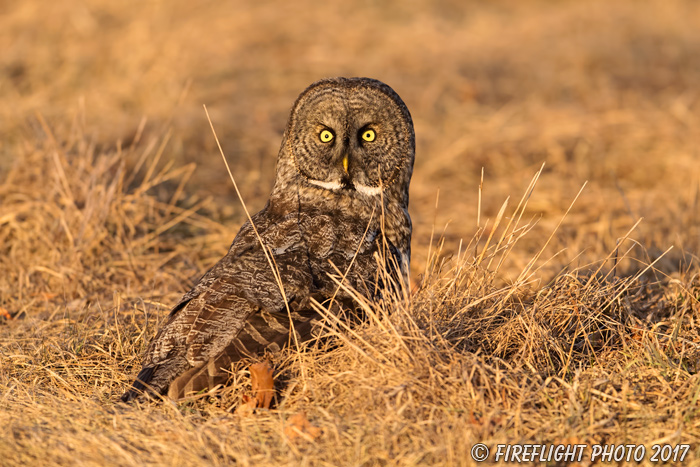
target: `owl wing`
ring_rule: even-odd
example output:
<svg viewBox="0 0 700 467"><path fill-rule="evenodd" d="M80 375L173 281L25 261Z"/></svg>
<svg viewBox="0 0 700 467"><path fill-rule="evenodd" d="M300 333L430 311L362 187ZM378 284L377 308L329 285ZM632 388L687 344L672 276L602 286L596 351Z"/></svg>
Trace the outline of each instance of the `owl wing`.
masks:
<svg viewBox="0 0 700 467"><path fill-rule="evenodd" d="M264 250L249 224L244 225L234 241L228 254L203 276L193 289L187 293L172 310L166 323L151 342L144 357L143 366L132 388L121 397L125 402L136 397L146 389L161 394L167 393L175 398L224 382L228 375L221 368L228 368L231 363L244 357L258 355L266 350L277 351L289 341L291 323L301 339L306 338L310 331L315 314L308 305L310 297L321 299L310 287L313 282L312 271L303 265L309 264L309 250L301 240L299 221L284 219L279 223L269 223L274 229L265 229L266 223L259 226L264 242L274 254L274 262L284 287L284 296Z"/></svg>

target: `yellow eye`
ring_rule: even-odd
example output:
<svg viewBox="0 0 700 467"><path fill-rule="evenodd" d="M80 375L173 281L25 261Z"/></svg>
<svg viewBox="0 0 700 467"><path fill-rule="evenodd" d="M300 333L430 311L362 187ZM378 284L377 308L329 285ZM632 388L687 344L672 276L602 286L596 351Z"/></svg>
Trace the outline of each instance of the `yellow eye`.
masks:
<svg viewBox="0 0 700 467"><path fill-rule="evenodd" d="M362 134L362 138L364 141L371 142L375 140L376 136L375 132L373 130L369 129L365 130Z"/></svg>
<svg viewBox="0 0 700 467"><path fill-rule="evenodd" d="M333 140L334 136L332 132L328 130L324 130L320 133L319 137L322 142L327 143Z"/></svg>

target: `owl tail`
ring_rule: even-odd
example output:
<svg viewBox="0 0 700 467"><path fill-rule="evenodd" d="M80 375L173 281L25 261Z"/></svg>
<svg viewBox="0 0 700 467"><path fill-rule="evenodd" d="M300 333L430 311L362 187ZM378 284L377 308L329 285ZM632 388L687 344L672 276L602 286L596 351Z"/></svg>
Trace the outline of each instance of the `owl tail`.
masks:
<svg viewBox="0 0 700 467"><path fill-rule="evenodd" d="M152 378L157 366L147 366L142 369L137 376L131 388L121 396L121 402L130 402L148 390L149 382Z"/></svg>
<svg viewBox="0 0 700 467"><path fill-rule="evenodd" d="M131 388L121 396L122 402L129 402L145 394L152 396L159 397L167 392L170 382L174 379L190 366L184 356L180 355L163 362L156 364L146 364L138 374Z"/></svg>

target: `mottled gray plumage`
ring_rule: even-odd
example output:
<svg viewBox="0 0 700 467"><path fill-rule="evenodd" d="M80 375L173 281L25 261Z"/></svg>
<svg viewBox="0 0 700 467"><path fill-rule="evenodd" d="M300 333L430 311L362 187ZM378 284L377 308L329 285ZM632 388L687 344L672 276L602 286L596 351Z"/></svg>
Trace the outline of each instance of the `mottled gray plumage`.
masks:
<svg viewBox="0 0 700 467"><path fill-rule="evenodd" d="M142 368L133 387L121 398L127 401L148 390L175 398L225 382L231 362L282 348L290 342L290 317L299 341L308 340L317 314L310 305L311 298L326 304L337 292L336 301L349 306L352 301L330 276L348 270L346 282L372 299L382 283L378 278L376 252L382 252L401 274L407 274L410 255L411 221L408 212L408 193L415 152L415 137L410 113L400 97L388 86L376 80L364 78L335 78L316 82L303 91L292 108L278 157L276 179L268 204L251 218L266 248L272 255L284 288L286 303L264 251L249 221L244 224L227 253L176 305L146 351Z"/></svg>

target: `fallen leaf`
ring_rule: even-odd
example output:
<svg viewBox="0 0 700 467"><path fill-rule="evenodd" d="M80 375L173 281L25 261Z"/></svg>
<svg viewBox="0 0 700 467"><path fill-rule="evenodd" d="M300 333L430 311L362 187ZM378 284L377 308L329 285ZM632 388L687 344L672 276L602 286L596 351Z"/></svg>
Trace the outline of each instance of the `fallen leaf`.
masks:
<svg viewBox="0 0 700 467"><path fill-rule="evenodd" d="M269 362L264 362L251 365L249 369L251 376L251 384L254 395L254 398L247 395L242 395L242 403L235 409L235 414L245 417L254 414L257 408L269 409L274 395L274 374L273 369Z"/></svg>
<svg viewBox="0 0 700 467"><path fill-rule="evenodd" d="M315 441L322 433L322 429L311 424L308 420L305 412L299 412L288 419L287 425L284 430L285 435L291 440L294 440L301 437L309 441Z"/></svg>
<svg viewBox="0 0 700 467"><path fill-rule="evenodd" d="M254 414L256 408L257 400L246 395L242 395L243 403L239 404L234 413L242 417L246 417L250 416Z"/></svg>
<svg viewBox="0 0 700 467"><path fill-rule="evenodd" d="M273 370L269 362L263 362L251 365L249 369L251 376L251 381L252 389L255 395L256 404L256 408L269 408L274 394L274 387Z"/></svg>

